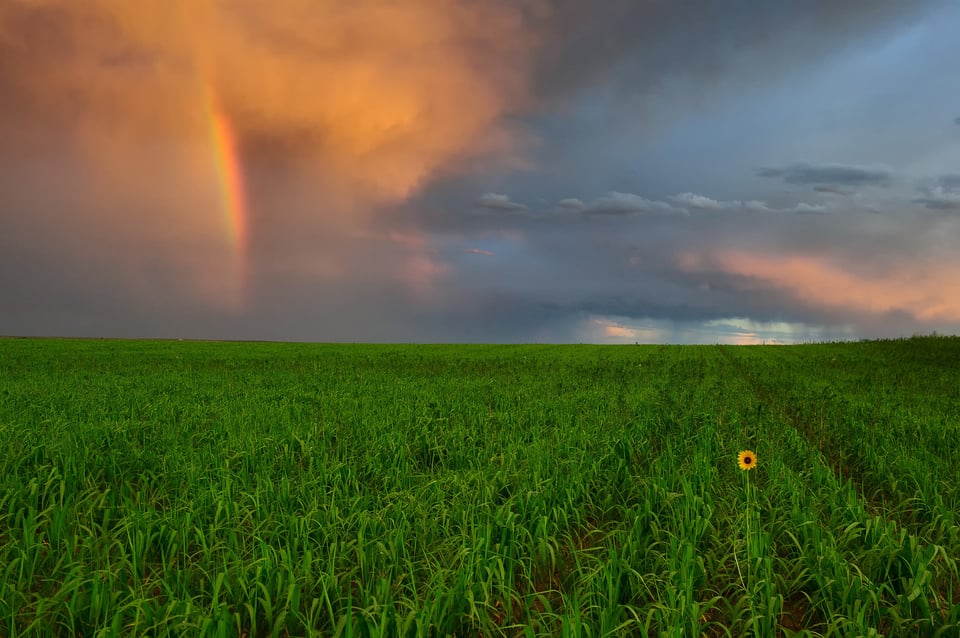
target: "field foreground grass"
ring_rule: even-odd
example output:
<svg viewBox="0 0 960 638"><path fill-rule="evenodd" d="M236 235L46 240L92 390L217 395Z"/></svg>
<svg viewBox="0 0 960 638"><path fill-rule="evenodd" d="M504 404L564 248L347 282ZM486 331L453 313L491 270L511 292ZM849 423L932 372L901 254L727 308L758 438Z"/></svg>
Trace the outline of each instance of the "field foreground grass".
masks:
<svg viewBox="0 0 960 638"><path fill-rule="evenodd" d="M932 337L893 341L775 347L683 346L402 346L0 339L0 636L113 635L274 636L960 636L960 338ZM746 448L756 453L756 469L740 471L736 454Z"/></svg>

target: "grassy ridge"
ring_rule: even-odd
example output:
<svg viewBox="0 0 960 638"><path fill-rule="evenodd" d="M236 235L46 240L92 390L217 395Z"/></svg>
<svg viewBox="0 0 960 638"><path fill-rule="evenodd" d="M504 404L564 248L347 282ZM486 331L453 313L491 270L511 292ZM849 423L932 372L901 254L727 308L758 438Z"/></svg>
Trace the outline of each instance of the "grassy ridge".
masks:
<svg viewBox="0 0 960 638"><path fill-rule="evenodd" d="M0 635L414 635L956 636L960 630L960 470L960 338L925 338L900 341L782 347L662 346L384 346L0 339L0 608ZM760 466L748 474L736 469L736 453L745 447L757 451Z"/></svg>

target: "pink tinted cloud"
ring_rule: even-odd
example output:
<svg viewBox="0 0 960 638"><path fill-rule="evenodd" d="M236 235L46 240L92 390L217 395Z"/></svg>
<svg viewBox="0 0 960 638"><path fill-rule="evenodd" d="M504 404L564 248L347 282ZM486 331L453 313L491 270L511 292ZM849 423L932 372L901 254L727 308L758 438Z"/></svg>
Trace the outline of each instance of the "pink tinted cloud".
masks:
<svg viewBox="0 0 960 638"><path fill-rule="evenodd" d="M636 331L626 326L608 319L602 318L594 318L593 323L601 329L601 334L606 337L619 338L634 338L636 335Z"/></svg>
<svg viewBox="0 0 960 638"><path fill-rule="evenodd" d="M934 265L917 261L902 261L896 269L869 272L852 268L841 260L813 254L775 254L726 248L704 256L687 253L679 256L678 265L688 272L715 270L752 279L785 292L805 303L819 308L845 310L876 316L892 313L903 313L921 322L960 322L960 260L941 261Z"/></svg>

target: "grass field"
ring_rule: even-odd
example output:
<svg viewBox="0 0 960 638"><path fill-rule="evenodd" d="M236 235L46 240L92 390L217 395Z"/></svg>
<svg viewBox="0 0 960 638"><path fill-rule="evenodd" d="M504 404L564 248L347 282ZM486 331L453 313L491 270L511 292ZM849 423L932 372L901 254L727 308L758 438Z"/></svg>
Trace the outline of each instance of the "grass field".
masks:
<svg viewBox="0 0 960 638"><path fill-rule="evenodd" d="M3 339L0 345L0 636L80 635L317 636L959 636L960 627L960 338L932 337L893 341L775 347L683 346L400 346ZM757 468L741 472L736 455L745 448L756 452Z"/></svg>

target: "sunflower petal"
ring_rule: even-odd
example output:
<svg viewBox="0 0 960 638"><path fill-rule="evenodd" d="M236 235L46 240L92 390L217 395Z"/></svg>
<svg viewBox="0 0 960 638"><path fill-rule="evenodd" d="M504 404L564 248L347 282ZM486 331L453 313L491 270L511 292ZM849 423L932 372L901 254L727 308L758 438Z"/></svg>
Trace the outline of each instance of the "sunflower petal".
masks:
<svg viewBox="0 0 960 638"><path fill-rule="evenodd" d="M738 465L741 470L748 471L754 468L757 462L755 453L749 450L744 450L738 453Z"/></svg>

